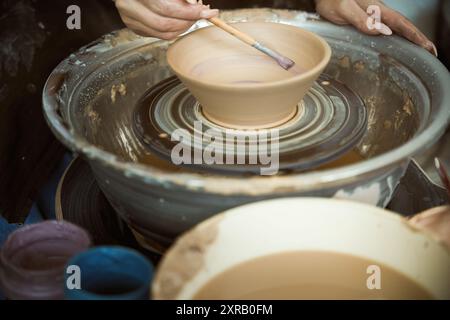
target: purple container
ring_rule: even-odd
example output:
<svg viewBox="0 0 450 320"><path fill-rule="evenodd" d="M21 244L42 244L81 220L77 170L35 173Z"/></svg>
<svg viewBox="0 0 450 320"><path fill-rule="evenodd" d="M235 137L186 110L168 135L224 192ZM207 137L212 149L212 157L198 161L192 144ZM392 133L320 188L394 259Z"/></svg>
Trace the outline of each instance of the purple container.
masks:
<svg viewBox="0 0 450 320"><path fill-rule="evenodd" d="M71 257L89 248L91 244L90 237L86 231L68 222L50 221L25 226L12 233L7 239L0 252L0 287L4 295L9 299L64 299L64 283L65 265Z"/></svg>

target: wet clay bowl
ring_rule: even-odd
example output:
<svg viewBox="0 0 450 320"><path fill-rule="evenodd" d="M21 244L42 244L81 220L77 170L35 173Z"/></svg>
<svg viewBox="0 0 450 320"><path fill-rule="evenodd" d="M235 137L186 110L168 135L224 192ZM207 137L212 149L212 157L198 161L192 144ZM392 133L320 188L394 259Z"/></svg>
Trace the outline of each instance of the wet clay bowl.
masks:
<svg viewBox="0 0 450 320"><path fill-rule="evenodd" d="M276 126L285 122L295 115L298 104L327 65L331 56L331 50L326 41L313 33L294 26L266 22L262 23L234 23L236 28L252 36L265 45L277 50L282 54L295 61L296 65L287 71L280 67L274 60L214 26L201 29L186 35L171 45L167 53L167 61L171 68L201 104L203 113L212 121L227 127L243 129L268 128Z"/></svg>
<svg viewBox="0 0 450 320"><path fill-rule="evenodd" d="M157 299L362 299L412 299L425 298L450 299L450 252L447 247L435 240L427 233L421 232L409 225L405 219L398 215L376 207L345 200L297 197L258 202L229 210L205 221L180 237L167 253L160 264L152 288L153 297ZM215 286L204 286L227 272L229 276L226 282L215 282ZM380 276L378 285L368 278L376 272ZM235 273L231 276L230 271L246 264L239 275ZM361 263L347 262L354 258L362 259ZM404 281L394 277L391 271L395 271ZM281 254L291 254L286 257L280 260ZM250 261L259 262L248 267Z"/></svg>

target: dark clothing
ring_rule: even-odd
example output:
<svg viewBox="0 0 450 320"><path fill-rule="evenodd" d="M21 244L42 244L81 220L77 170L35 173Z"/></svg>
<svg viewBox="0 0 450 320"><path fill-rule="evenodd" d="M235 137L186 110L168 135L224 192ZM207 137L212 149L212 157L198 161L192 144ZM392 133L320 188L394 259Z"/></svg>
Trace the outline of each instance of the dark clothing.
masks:
<svg viewBox="0 0 450 320"><path fill-rule="evenodd" d="M0 213L11 222L23 222L37 194L60 160L64 152L63 146L55 139L45 122L42 110L41 95L46 79L56 65L73 51L106 33L123 27L113 2L108 0L103 1L27 0L2 0L0 4ZM66 25L66 8L72 4L78 4L81 8L82 30L67 30Z"/></svg>

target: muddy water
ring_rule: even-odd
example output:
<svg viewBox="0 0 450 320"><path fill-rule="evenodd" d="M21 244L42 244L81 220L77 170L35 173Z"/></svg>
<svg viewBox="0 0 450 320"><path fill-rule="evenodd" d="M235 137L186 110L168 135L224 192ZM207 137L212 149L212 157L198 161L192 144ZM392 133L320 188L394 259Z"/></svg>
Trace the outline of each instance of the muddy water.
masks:
<svg viewBox="0 0 450 320"><path fill-rule="evenodd" d="M316 169L317 170L323 170L336 169L345 166L351 165L365 160L365 158L355 149L345 154L339 158L324 165L323 165Z"/></svg>
<svg viewBox="0 0 450 320"><path fill-rule="evenodd" d="M418 284L400 272L391 268L367 259L354 256L336 253L315 251L305 252L298 251L282 253L258 258L243 263L229 269L215 277L203 286L195 295L194 299L346 299L432 299L431 295ZM367 281L372 274L367 272L368 267L374 265L380 267L379 280L378 284L373 278Z"/></svg>
<svg viewBox="0 0 450 320"><path fill-rule="evenodd" d="M155 168L171 173L194 172L194 170L181 166L174 165L171 161L168 161L160 158L153 155L148 155L142 158L141 163L147 164ZM350 165L355 164L364 160L364 157L355 149L345 154L341 157L331 162L314 169L311 171L322 170L328 170Z"/></svg>

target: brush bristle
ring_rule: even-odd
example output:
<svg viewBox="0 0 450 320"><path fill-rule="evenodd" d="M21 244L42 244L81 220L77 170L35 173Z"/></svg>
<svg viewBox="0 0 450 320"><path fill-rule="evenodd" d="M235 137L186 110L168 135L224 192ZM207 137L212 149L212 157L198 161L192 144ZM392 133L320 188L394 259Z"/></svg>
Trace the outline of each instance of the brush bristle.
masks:
<svg viewBox="0 0 450 320"><path fill-rule="evenodd" d="M295 62L288 58L283 56L282 56L278 59L277 60L278 64L286 70L288 70L292 68L295 64Z"/></svg>
<svg viewBox="0 0 450 320"><path fill-rule="evenodd" d="M280 66L286 70L288 70L294 66L295 62L288 58L273 50L266 47L259 43L257 43L252 46L274 59Z"/></svg>

